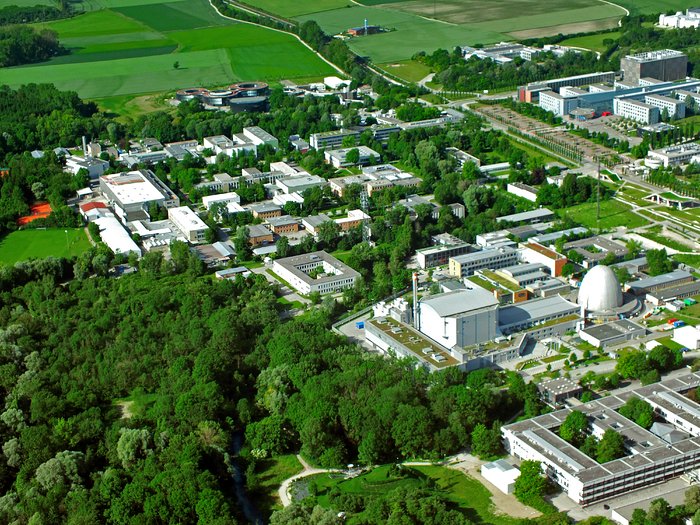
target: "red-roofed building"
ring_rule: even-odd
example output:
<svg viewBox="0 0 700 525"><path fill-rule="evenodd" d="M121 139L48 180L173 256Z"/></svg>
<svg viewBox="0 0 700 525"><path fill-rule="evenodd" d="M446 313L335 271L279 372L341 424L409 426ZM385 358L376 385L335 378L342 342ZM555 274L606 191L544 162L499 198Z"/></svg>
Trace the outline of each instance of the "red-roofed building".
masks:
<svg viewBox="0 0 700 525"><path fill-rule="evenodd" d="M103 202L97 201L85 203L79 205L80 212L83 217L84 218L89 221L93 220L98 217L105 216L105 212L109 210L108 206Z"/></svg>

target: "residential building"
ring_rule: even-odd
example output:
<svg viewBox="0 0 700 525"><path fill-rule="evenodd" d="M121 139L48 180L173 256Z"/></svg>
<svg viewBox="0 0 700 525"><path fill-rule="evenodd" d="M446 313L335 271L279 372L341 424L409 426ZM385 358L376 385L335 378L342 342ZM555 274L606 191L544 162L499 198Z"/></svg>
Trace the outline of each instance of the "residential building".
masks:
<svg viewBox="0 0 700 525"><path fill-rule="evenodd" d="M510 247L504 247L497 249L488 249L449 258L449 274L455 277L460 278L472 275L476 270L487 269L497 269L516 264L518 259L518 251Z"/></svg>
<svg viewBox="0 0 700 525"><path fill-rule="evenodd" d="M312 253L275 260L272 267L272 271L288 283L301 294L308 295L315 291L322 294L338 292L353 286L360 275L359 273L324 251L318 251Z"/></svg>
<svg viewBox="0 0 700 525"><path fill-rule="evenodd" d="M206 239L206 232L210 229L195 212L186 206L182 206L168 209L168 218L185 237L189 242L194 243L204 242Z"/></svg>
<svg viewBox="0 0 700 525"><path fill-rule="evenodd" d="M134 220L149 219L148 209L151 204L161 207L168 208L179 206L179 197L174 193L149 170L133 171L101 176L99 180L100 191L112 206L117 216L125 223Z"/></svg>

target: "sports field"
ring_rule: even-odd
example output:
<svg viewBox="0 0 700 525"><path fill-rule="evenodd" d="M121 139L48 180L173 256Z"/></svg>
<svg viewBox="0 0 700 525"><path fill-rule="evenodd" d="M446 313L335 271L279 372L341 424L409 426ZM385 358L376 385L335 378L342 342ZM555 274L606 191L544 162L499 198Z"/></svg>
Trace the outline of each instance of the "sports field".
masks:
<svg viewBox="0 0 700 525"><path fill-rule="evenodd" d="M59 229L31 230L22 230L13 232L0 239L0 263L10 264L32 258L42 258L50 256L68 258L79 255L89 248L90 244L83 229Z"/></svg>
<svg viewBox="0 0 700 525"><path fill-rule="evenodd" d="M215 87L245 80L274 81L284 79L318 79L333 73L333 69L290 35L264 28L229 20L219 16L205 0L168 1L158 0L92 0L91 7L100 8L75 17L38 25L58 31L60 42L72 52L40 64L3 69L2 82L14 87L28 83L52 82L60 89L76 90L83 98L96 99L144 95L195 86Z"/></svg>

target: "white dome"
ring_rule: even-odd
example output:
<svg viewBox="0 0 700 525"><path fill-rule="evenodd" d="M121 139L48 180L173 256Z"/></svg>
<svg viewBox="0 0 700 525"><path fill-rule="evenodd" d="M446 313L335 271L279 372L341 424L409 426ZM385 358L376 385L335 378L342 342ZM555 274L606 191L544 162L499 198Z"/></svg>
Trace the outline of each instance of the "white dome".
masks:
<svg viewBox="0 0 700 525"><path fill-rule="evenodd" d="M593 312L603 312L610 311L621 306L623 301L620 285L614 272L608 266L598 265L588 271L582 282L578 296L578 303L588 311Z"/></svg>

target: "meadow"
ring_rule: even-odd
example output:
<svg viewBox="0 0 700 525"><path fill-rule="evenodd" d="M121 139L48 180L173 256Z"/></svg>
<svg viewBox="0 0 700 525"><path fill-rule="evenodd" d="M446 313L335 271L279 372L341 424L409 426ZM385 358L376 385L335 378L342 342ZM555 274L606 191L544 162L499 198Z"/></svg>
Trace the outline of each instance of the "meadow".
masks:
<svg viewBox="0 0 700 525"><path fill-rule="evenodd" d="M58 31L60 42L71 52L43 63L4 69L1 76L3 82L13 87L29 83L52 82L60 89L76 90L84 99L108 99L108 108L121 112L115 101L127 104L132 98L195 86L215 87L245 80L277 81L283 79L318 79L333 73L333 69L290 35L220 17L205 0L195 0L168 2L161 0L92 0L91 6L96 9L74 17L38 25Z"/></svg>
<svg viewBox="0 0 700 525"><path fill-rule="evenodd" d="M271 13L287 18L291 18L318 12L352 6L351 0L296 0L292 1L288 0L244 0L243 3L262 10Z"/></svg>
<svg viewBox="0 0 700 525"><path fill-rule="evenodd" d="M613 31L611 32L570 38L561 42L562 46L578 47L595 51L601 52L605 50L607 46L605 46L603 42L609 39L614 40L618 39L622 34L618 31Z"/></svg>
<svg viewBox="0 0 700 525"><path fill-rule="evenodd" d="M560 210L558 213L562 216L567 216L581 225L590 229L612 229L618 227L625 227L629 229L636 228L648 224L647 220L632 212L630 207L623 203L613 200L609 200L600 202L600 221L597 220L597 205L595 202L582 204L572 207Z"/></svg>
<svg viewBox="0 0 700 525"><path fill-rule="evenodd" d="M32 258L44 258L49 256L69 258L81 254L91 246L83 229L69 229L59 228L57 229L32 229L15 231L0 239L0 263L11 264Z"/></svg>

